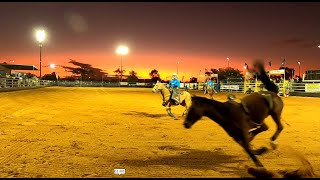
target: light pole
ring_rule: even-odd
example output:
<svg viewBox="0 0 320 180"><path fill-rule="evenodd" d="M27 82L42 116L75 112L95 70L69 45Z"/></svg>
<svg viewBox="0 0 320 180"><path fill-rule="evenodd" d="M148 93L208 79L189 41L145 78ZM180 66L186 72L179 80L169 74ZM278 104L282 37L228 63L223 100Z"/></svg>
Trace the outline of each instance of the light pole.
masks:
<svg viewBox="0 0 320 180"><path fill-rule="evenodd" d="M40 53L40 81L42 77L42 58L41 54L42 56L41 51L42 47L42 43L45 39L45 37L46 35L44 30L39 30L36 32L36 36L38 43L39 41Z"/></svg>
<svg viewBox="0 0 320 180"><path fill-rule="evenodd" d="M229 69L229 58L227 58L228 64L228 71Z"/></svg>
<svg viewBox="0 0 320 180"><path fill-rule="evenodd" d="M177 63L177 74L178 76L178 71L179 61Z"/></svg>
<svg viewBox="0 0 320 180"><path fill-rule="evenodd" d="M118 47L116 51L116 53L120 55L121 57L121 61L120 72L121 76L120 74L121 79L120 77L120 83L122 80L122 73L123 75L122 66L122 56L128 54L129 50L128 47L124 46L122 46L122 45Z"/></svg>
<svg viewBox="0 0 320 180"><path fill-rule="evenodd" d="M300 77L300 69L301 63L302 62L298 61L299 67L299 79Z"/></svg>

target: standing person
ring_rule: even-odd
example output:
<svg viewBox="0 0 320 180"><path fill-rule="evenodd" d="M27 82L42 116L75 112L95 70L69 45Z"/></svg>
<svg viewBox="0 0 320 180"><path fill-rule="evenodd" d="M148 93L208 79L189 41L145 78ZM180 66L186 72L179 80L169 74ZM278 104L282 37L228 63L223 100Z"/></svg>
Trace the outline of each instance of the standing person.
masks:
<svg viewBox="0 0 320 180"><path fill-rule="evenodd" d="M211 79L207 79L209 80L206 82L207 87L206 88L206 93L207 95L209 89L210 87L213 91L213 83Z"/></svg>
<svg viewBox="0 0 320 180"><path fill-rule="evenodd" d="M207 94L208 92L208 85L209 79L206 79L206 81L204 85L204 94Z"/></svg>
<svg viewBox="0 0 320 180"><path fill-rule="evenodd" d="M178 75L175 73L173 73L172 78L169 83L170 84L168 84L171 89L172 93L171 95L171 99L174 100L177 105L180 104L179 95L180 82L178 78Z"/></svg>

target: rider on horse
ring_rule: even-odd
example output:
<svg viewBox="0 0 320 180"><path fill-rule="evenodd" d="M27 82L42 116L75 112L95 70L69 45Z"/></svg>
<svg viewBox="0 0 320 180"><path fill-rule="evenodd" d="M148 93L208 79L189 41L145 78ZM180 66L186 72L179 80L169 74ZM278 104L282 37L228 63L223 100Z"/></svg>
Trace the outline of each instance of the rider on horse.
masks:
<svg viewBox="0 0 320 180"><path fill-rule="evenodd" d="M174 102L177 104L180 104L179 97L179 92L180 82L178 78L178 75L175 73L173 73L172 78L169 83L170 84L168 84L172 92L171 99L175 101Z"/></svg>
<svg viewBox="0 0 320 180"><path fill-rule="evenodd" d="M206 81L207 88L206 89L206 93L205 94L209 93L208 92L209 86L212 90L213 91L216 93L215 88L214 90L214 85L213 78L210 79L208 79L207 83Z"/></svg>

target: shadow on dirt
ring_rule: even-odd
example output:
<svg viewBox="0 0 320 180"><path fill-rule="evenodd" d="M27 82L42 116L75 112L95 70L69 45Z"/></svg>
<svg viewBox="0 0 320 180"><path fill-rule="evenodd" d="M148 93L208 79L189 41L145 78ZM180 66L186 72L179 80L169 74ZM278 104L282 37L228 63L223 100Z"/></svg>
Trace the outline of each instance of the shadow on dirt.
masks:
<svg viewBox="0 0 320 180"><path fill-rule="evenodd" d="M247 174L246 169L242 168L243 166L243 162L247 163L247 161L239 159L239 156L227 155L221 150L205 151L178 147L172 146L161 146L157 148L161 151L175 151L176 155L162 156L158 158L152 158L143 160L141 159L130 159L123 162L122 160L123 165L128 166L140 167L165 166L174 166L179 168L183 168L195 170L211 170L219 172L219 173L234 174L240 177L251 177Z"/></svg>
<svg viewBox="0 0 320 180"><path fill-rule="evenodd" d="M143 112L132 111L123 113L125 115L136 116L140 116L154 118L159 118L169 116L166 114L154 114Z"/></svg>

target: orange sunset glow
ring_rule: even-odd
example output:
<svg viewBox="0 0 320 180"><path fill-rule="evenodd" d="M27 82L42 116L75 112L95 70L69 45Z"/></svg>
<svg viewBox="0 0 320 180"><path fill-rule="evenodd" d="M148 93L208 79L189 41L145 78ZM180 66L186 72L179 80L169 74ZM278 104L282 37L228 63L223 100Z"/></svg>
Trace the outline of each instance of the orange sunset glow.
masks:
<svg viewBox="0 0 320 180"><path fill-rule="evenodd" d="M192 4L184 3L122 3L89 3L85 4L71 3L26 3L23 9L18 5L13 3L3 3L0 7L0 18L3 23L2 27L0 61L5 62L12 60L17 64L32 64L39 68L39 46L35 36L35 30L42 27L46 33L46 37L42 45L42 75L55 71L62 76L70 75L61 68L52 69L45 67L52 63L70 67L69 58L99 68L112 75L116 69L120 67L120 57L115 51L118 46L124 44L129 47L129 53L123 56L123 68L126 75L132 70L136 71L141 78L149 78L149 72L153 69L157 69L162 80L178 71L180 79L188 80L192 76L196 77L206 69L227 67L228 63L226 58L230 58L230 67L237 68L244 72L244 62L250 64L252 60L258 58L273 62L269 69L278 69L283 57L287 58L286 66L296 68L296 73L299 66L297 62L301 60L301 72L310 69L319 69L320 65L312 63L319 60L320 51L318 47L319 41L318 29L311 22L317 22L319 4L313 5L298 6L294 4L278 3L263 3L263 6L247 3L196 3ZM302 16L310 19L310 23L303 20ZM289 17L296 21L287 21L285 17ZM296 26L303 21L305 27ZM11 11L18 12L12 16ZM39 71L33 73L39 76ZM254 17L250 12L255 12ZM272 15L268 12L272 10ZM249 23L247 18L251 18Z"/></svg>

